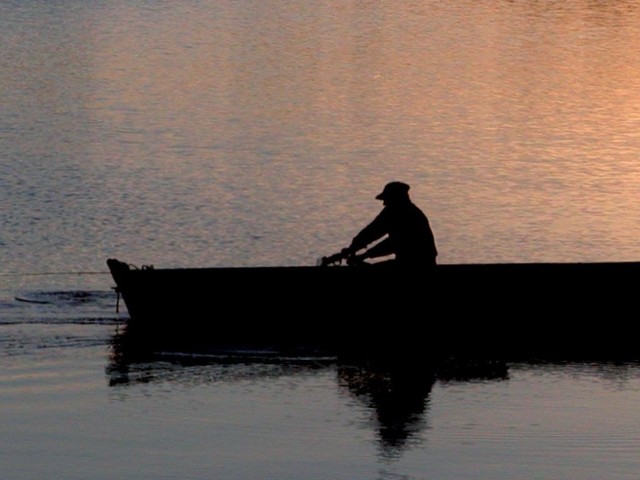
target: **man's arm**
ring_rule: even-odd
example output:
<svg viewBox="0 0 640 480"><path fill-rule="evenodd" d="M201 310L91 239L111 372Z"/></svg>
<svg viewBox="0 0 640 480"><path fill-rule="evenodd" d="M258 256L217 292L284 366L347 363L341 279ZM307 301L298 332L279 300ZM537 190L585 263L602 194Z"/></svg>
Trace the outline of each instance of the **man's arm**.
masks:
<svg viewBox="0 0 640 480"><path fill-rule="evenodd" d="M384 209L374 220L357 234L353 239L348 249L353 254L354 254L368 245L381 238L388 233L386 215L386 211Z"/></svg>

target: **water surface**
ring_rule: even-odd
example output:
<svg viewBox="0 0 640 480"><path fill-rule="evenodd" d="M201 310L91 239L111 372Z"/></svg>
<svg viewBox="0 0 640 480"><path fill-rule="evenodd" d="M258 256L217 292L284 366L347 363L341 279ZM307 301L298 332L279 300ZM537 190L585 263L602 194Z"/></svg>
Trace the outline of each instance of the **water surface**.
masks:
<svg viewBox="0 0 640 480"><path fill-rule="evenodd" d="M387 181L397 179L410 183L412 198L429 214L438 242L441 263L503 261L608 261L637 259L640 101L639 13L636 2L570 2L403 2L401 6L377 2L110 2L4 3L0 19L4 52L0 61L2 181L3 224L1 262L6 271L103 270L106 257L115 255L136 264L189 265L250 265L313 264L317 257L341 248L381 207L373 198Z"/></svg>
<svg viewBox="0 0 640 480"><path fill-rule="evenodd" d="M313 265L318 257L339 251L381 208L374 197L390 179L410 183L412 199L430 216L442 263L638 260L640 151L640 10L636 1L345 1L217 1L167 2L27 0L0 3L0 333L1 474L2 480L161 478L202 479L530 479L631 480L640 472L638 365L511 365L506 378L432 379L416 374L396 392L384 375L323 359L201 359L188 352L157 352L153 358L122 358L117 349L126 324L126 311L115 312L115 297L104 261L113 256L136 265L177 266ZM595 320L628 334L630 316ZM525 328L526 306L514 307L514 328Z"/></svg>

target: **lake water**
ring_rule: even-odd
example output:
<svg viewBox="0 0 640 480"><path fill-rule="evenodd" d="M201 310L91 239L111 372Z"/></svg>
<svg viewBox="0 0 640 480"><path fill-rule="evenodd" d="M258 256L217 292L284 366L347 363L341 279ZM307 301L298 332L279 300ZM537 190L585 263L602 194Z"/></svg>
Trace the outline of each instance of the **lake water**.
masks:
<svg viewBox="0 0 640 480"><path fill-rule="evenodd" d="M379 372L360 371L326 358L226 361L167 351L151 359L124 358L119 348L125 335L126 312L117 312L105 261L110 256L138 265L173 266L313 265L318 257L339 251L381 208L374 197L390 179L410 183L412 199L430 216L442 263L638 260L640 231L640 6L637 1L325 1L213 1L167 2L29 0L0 2L0 348L0 478L8 480L52 478L311 479L636 479L640 470L640 366L633 364L510 365L507 377L458 380L414 375L411 388L395 395ZM608 326L621 319L596 319ZM631 325L617 324L624 336Z"/></svg>

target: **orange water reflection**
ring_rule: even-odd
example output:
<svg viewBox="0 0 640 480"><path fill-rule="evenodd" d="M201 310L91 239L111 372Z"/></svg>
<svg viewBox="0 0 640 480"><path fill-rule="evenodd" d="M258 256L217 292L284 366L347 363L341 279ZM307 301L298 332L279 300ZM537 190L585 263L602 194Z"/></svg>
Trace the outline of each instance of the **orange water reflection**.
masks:
<svg viewBox="0 0 640 480"><path fill-rule="evenodd" d="M81 57L66 57L86 74L74 80L83 86L82 106L92 129L86 149L91 163L116 173L118 191L141 188L153 192L149 208L168 213L188 195L190 205L153 235L166 236L186 215L197 216L201 224L190 221L191 251L227 264L237 262L237 249L247 251L246 263L309 263L314 253L326 253L342 246L379 208L372 198L387 180L400 179L412 184L412 196L432 218L443 262L636 259L640 222L638 205L640 100L639 12L634 2L573 2L453 2L405 2L402 7L378 2L243 2L172 6L104 6L99 12L87 10L85 23L75 27L87 50ZM212 227L219 243L207 248ZM141 184L122 178L133 171Z"/></svg>

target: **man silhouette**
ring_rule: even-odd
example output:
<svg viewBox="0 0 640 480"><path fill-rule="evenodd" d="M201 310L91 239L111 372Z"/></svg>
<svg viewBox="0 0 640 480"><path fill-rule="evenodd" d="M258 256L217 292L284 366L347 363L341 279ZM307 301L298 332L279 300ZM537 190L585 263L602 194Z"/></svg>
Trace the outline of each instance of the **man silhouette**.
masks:
<svg viewBox="0 0 640 480"><path fill-rule="evenodd" d="M341 253L347 258L349 263L359 263L367 259L395 255L395 259L389 260L403 266L436 266L437 250L434 237L427 216L411 200L408 193L410 186L402 182L395 181L387 184L381 193L374 198L383 201L384 207L374 220L360 231L353 239L349 247L343 249ZM368 245L380 239L383 239L371 247L367 249ZM356 253L362 249L366 249L362 254Z"/></svg>

